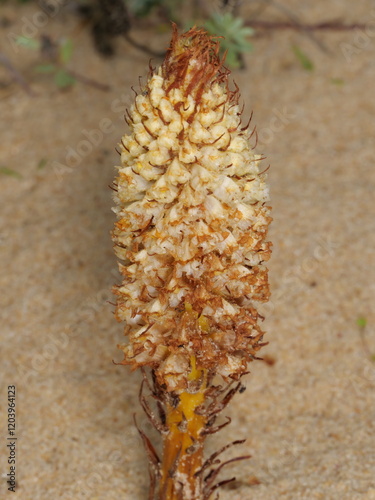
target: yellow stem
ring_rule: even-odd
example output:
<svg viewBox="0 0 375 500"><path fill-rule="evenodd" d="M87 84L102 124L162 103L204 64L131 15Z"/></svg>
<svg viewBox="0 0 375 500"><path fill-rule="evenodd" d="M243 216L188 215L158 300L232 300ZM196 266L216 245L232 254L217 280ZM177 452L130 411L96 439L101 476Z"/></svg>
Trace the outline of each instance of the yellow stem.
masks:
<svg viewBox="0 0 375 500"><path fill-rule="evenodd" d="M194 475L201 468L203 459L203 446L204 436L202 432L206 423L206 417L195 412L196 408L204 404L206 383L204 379L199 389L196 393L183 392L179 394L179 404L175 407L167 405L167 420L168 434L164 437L159 500L200 500L202 496L202 481L200 475ZM196 382L202 378L202 371L197 369L195 365L195 358L191 358L192 369L188 379Z"/></svg>

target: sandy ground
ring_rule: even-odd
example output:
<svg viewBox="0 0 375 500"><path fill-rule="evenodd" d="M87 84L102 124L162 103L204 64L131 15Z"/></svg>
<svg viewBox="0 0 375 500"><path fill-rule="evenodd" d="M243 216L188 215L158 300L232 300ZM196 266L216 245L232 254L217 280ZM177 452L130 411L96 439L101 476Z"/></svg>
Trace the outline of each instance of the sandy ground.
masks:
<svg viewBox="0 0 375 500"><path fill-rule="evenodd" d="M269 270L273 292L271 304L265 307L268 346L262 352L275 360L275 365L254 362L246 379L247 391L236 397L227 412L234 422L208 443L207 453L234 439L248 438L236 453L253 455L251 460L232 464L221 478L237 476L237 482L221 492L221 500L334 500L375 500L375 362L370 359L375 353L374 268L375 112L375 3L370 1L290 2L286 2L306 23L339 18L354 22L372 22L372 31L364 32L321 33L317 35L328 51L323 53L309 37L293 32L276 32L255 40L255 51L246 56L247 70L233 72L246 104L246 117L252 108L260 134L259 150L269 158L274 222L270 233L275 248ZM1 467L2 479L0 497L26 500L53 499L145 500L148 484L146 457L133 423L134 410L146 431L149 427L137 403L139 376L111 363L123 359L115 344L122 342L122 326L113 319L110 288L118 279L109 233L114 221L109 185L118 159L114 147L126 129L121 115L133 96L129 89L148 68L148 57L119 40L116 57L105 61L93 51L87 32L72 18L53 18L39 31L59 38L65 29L76 44L70 67L112 87L107 93L79 83L66 93L58 90L47 75L36 75L32 69L39 57L24 48L13 49L7 34L21 34L26 19L33 19L37 6L27 6L17 11L8 3L0 9L11 25L2 28L2 49L31 84L36 96L29 96L15 84L0 87L1 131L1 166L15 170L19 177L0 174L1 208L0 250L1 254ZM13 497L6 489L7 460L6 395L8 384L17 387L17 489ZM314 63L314 71L305 71L290 48L295 43L305 51ZM0 82L9 82L9 74L0 66ZM168 33L153 43L162 47L168 42ZM362 316L368 321L364 331L356 322ZM283 18L279 13L270 11L264 18ZM134 35L146 41L146 31ZM83 144L89 135L94 145Z"/></svg>

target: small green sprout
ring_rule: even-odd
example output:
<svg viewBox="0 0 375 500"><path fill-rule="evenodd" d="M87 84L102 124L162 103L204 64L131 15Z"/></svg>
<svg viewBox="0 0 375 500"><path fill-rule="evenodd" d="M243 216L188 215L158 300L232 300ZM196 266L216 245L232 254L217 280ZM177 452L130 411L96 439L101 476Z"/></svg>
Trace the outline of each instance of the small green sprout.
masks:
<svg viewBox="0 0 375 500"><path fill-rule="evenodd" d="M0 166L0 174L9 176L14 177L19 179L22 178L22 175L18 172L8 167L4 166Z"/></svg>
<svg viewBox="0 0 375 500"><path fill-rule="evenodd" d="M314 65L310 58L296 45L292 45L292 49L295 55L304 69L308 71L312 71L314 69Z"/></svg>
<svg viewBox="0 0 375 500"><path fill-rule="evenodd" d="M358 327L362 329L364 329L366 327L367 323L367 319L364 317L359 317L356 322Z"/></svg>
<svg viewBox="0 0 375 500"><path fill-rule="evenodd" d="M344 85L345 81L341 78L331 78L331 83L335 85L340 86Z"/></svg>
<svg viewBox="0 0 375 500"><path fill-rule="evenodd" d="M43 158L38 162L37 167L38 170L42 170L47 164L48 160L44 158Z"/></svg>
<svg viewBox="0 0 375 500"><path fill-rule="evenodd" d="M366 337L365 332L367 324L367 320L365 317L361 316L357 318L356 323L359 328L359 333L365 353L368 358L371 362L375 362L375 354L370 351L372 350L369 346Z"/></svg>
<svg viewBox="0 0 375 500"><path fill-rule="evenodd" d="M69 63L72 57L73 53L73 48L74 48L72 40L68 39L64 40L63 40L60 46L59 53L59 57L61 61L61 63L65 65Z"/></svg>
<svg viewBox="0 0 375 500"><path fill-rule="evenodd" d="M63 69L58 69L54 76L54 80L57 86L62 89L65 89L73 85L76 81L76 80L73 76Z"/></svg>

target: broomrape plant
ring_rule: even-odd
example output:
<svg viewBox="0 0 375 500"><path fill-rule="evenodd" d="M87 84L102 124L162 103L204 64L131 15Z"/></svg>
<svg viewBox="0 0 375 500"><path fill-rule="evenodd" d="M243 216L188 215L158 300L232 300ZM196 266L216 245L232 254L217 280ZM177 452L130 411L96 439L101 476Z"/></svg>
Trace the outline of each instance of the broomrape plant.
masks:
<svg viewBox="0 0 375 500"><path fill-rule="evenodd" d="M242 385L239 380L264 343L259 321L263 319L255 307L256 302L266 302L269 297L267 270L262 263L270 258L271 244L265 240L270 220L265 172L260 172L261 156L253 152L249 139L256 136L255 127L251 132L248 125L242 126L238 86L232 91L229 86L229 73L219 56L219 44L216 38L195 27L180 36L174 26L171 45L160 69L150 68L149 78L126 115L130 133L121 139L121 164L114 184L117 220L113 233L116 254L124 263L119 265L124 281L114 289L117 296L116 318L126 322L125 332L129 341L120 347L124 353L123 364L142 369L144 378L140 393L140 401L149 419L162 435L163 449L160 457L146 435L140 430L150 462L150 500L208 500L217 487L227 481L215 482L223 465L217 457L235 441L204 460L203 445L206 437L228 424L215 425L216 419ZM144 392L146 387L155 403L153 408Z"/></svg>

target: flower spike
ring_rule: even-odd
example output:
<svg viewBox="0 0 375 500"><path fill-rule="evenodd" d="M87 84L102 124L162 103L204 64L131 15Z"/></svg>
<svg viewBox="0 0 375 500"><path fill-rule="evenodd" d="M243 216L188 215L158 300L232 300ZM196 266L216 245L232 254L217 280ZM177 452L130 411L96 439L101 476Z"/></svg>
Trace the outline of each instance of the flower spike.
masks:
<svg viewBox="0 0 375 500"><path fill-rule="evenodd" d="M268 227L271 220L265 171L261 172L259 166L262 156L254 153L245 135L250 123L242 128L238 86L231 91L228 72L219 56L219 40L201 29L194 28L180 35L174 25L171 44L161 67L150 72L149 78L128 112L129 133L120 142L121 164L114 184L117 220L113 234L116 254L123 262L120 267L124 282L113 291L117 296L116 318L125 322L128 342L120 346L124 353L123 363L133 368L150 367L153 379L152 394L163 408L164 452L158 475L161 485L155 492L157 500L190 499L199 500L205 496L203 480L197 472L202 468L203 438L224 426L211 427L215 416L241 385L229 391L222 401L212 381L217 374L227 383L240 378L263 345L263 332L259 324L262 318L255 305L269 299L267 270L263 263L270 258L271 243L266 240ZM141 404L149 415L154 415L143 395Z"/></svg>

